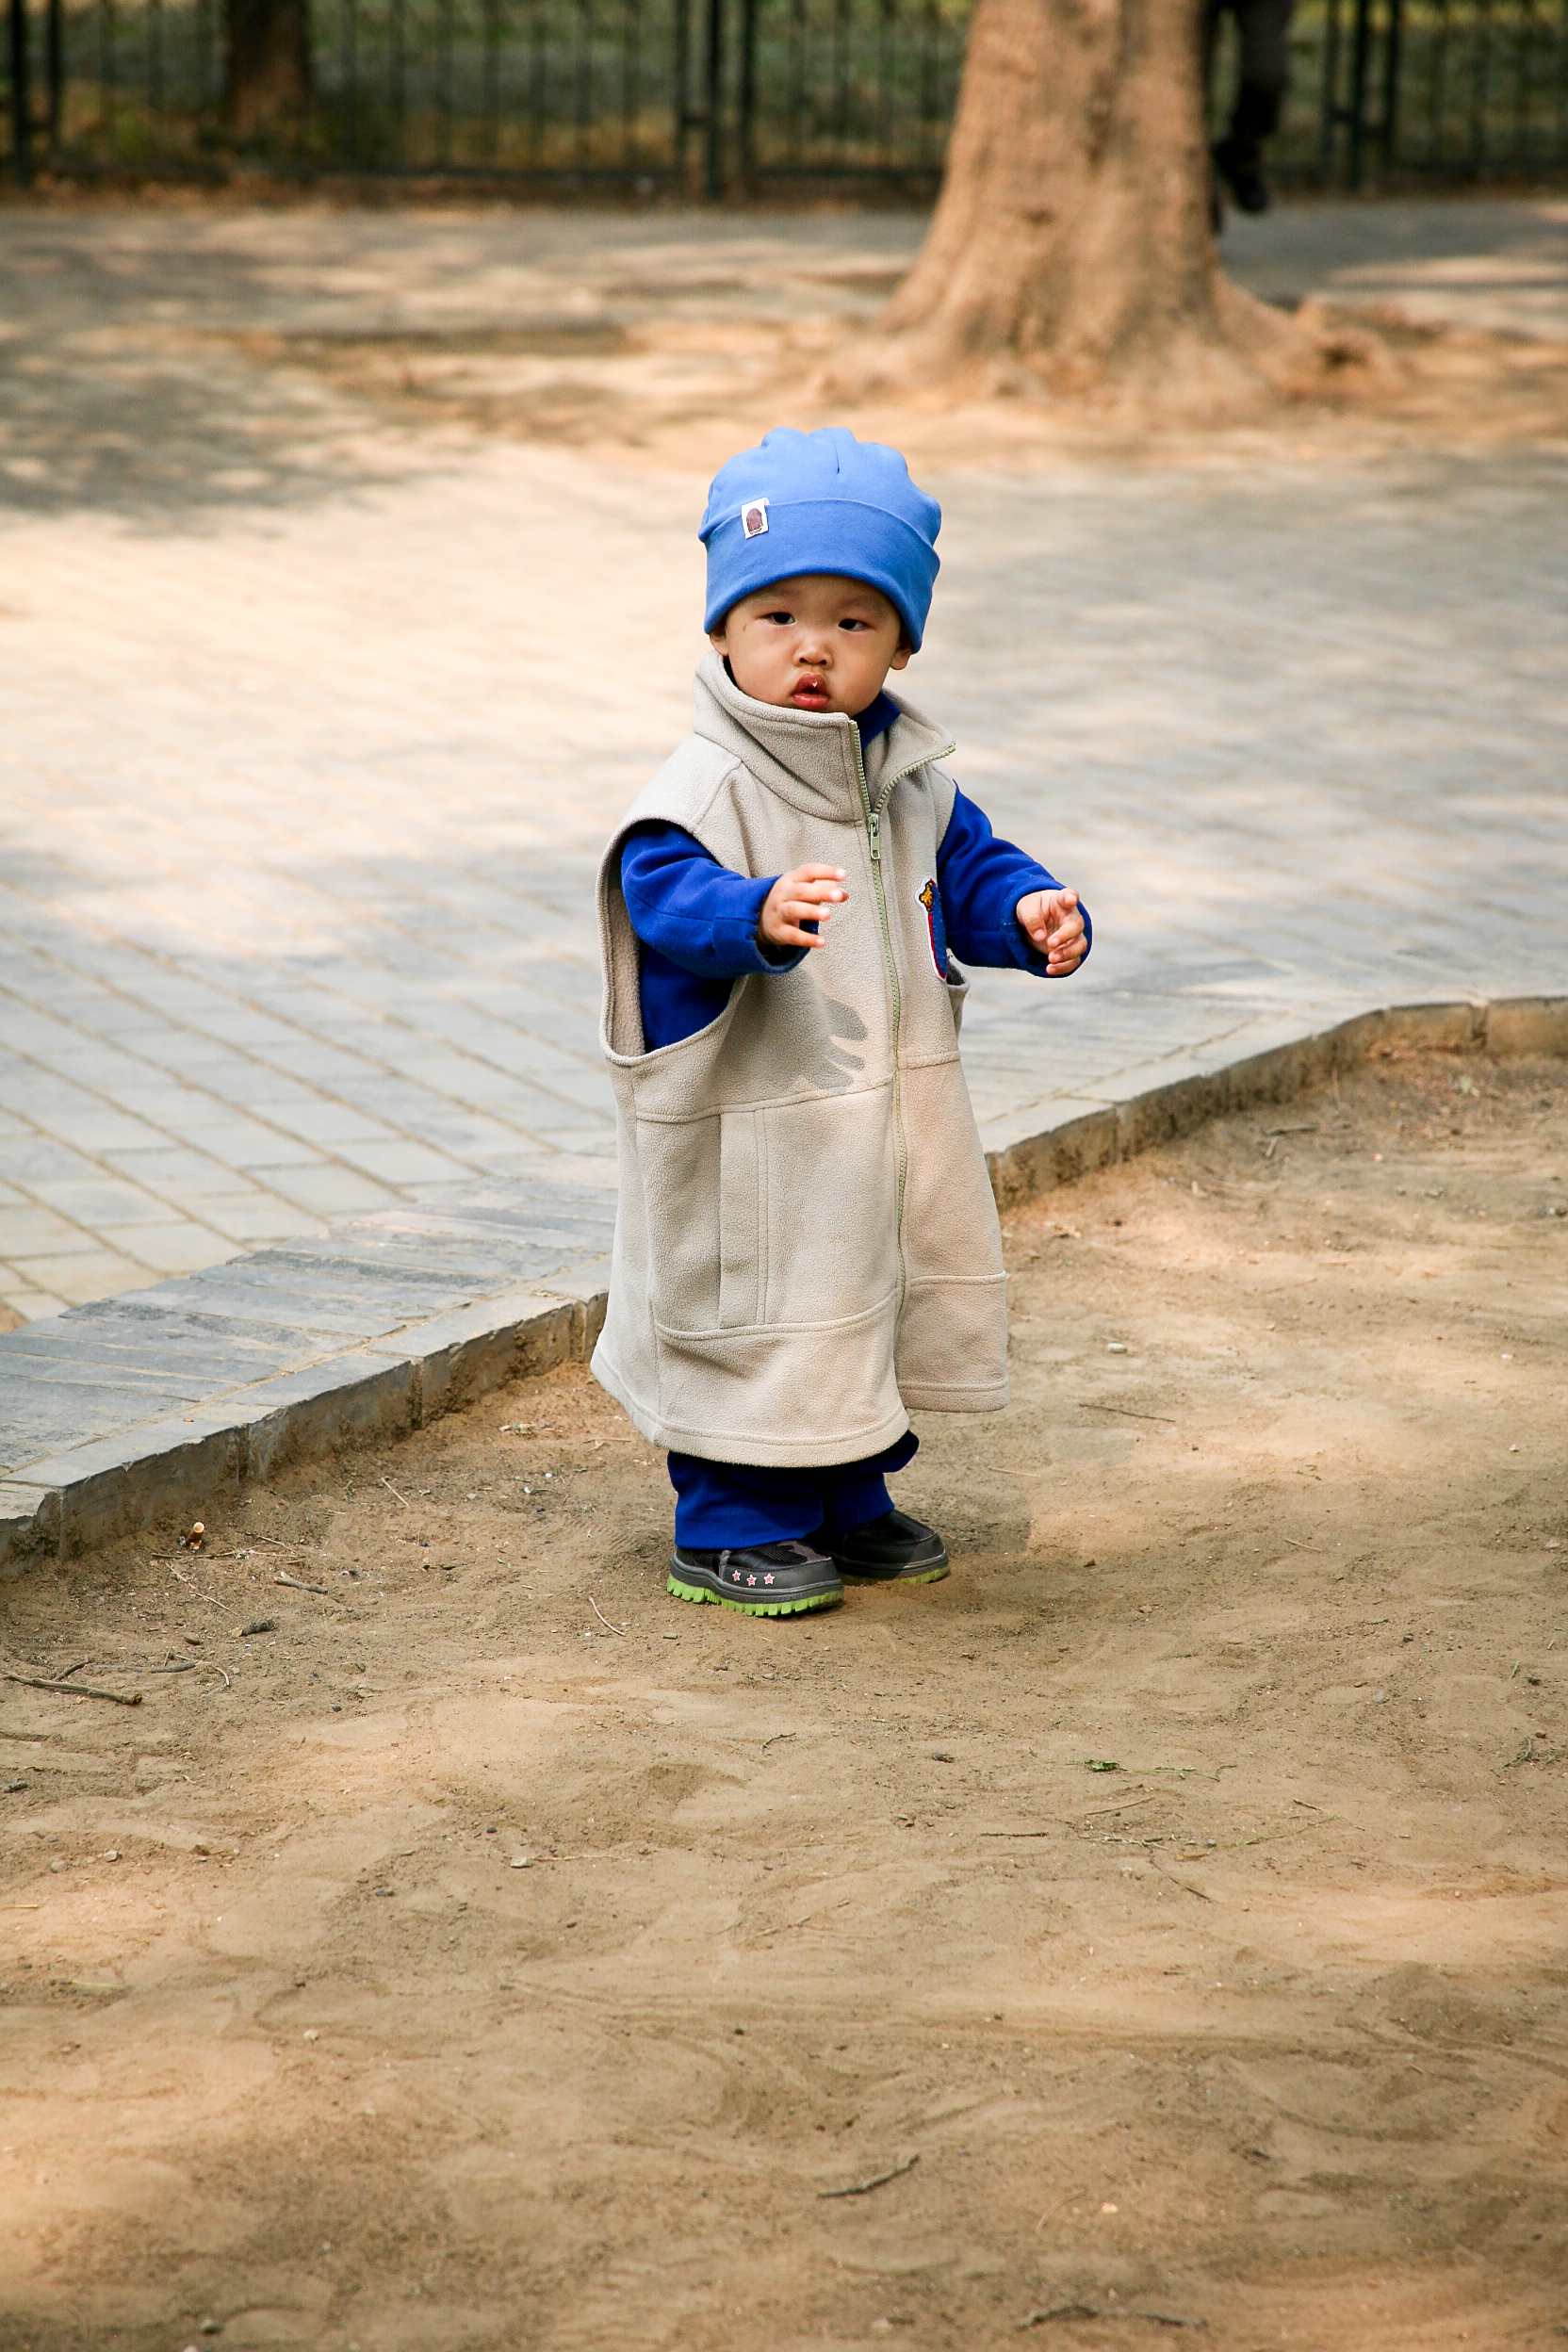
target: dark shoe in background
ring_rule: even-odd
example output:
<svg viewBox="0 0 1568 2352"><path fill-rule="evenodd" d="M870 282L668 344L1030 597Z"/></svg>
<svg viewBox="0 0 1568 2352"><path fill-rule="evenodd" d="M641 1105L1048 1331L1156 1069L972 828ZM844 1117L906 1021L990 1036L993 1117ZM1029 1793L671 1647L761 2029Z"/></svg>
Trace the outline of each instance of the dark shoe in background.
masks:
<svg viewBox="0 0 1568 2352"><path fill-rule="evenodd" d="M842 1576L861 1580L923 1583L939 1580L949 1573L949 1558L940 1537L931 1527L894 1509L841 1537L834 1543L833 1562Z"/></svg>
<svg viewBox="0 0 1568 2352"><path fill-rule="evenodd" d="M1269 210L1272 194L1263 174L1261 154L1256 145L1232 136L1217 142L1213 151L1216 169L1230 188L1238 210L1256 216ZM1214 200L1214 210L1220 213L1217 191Z"/></svg>

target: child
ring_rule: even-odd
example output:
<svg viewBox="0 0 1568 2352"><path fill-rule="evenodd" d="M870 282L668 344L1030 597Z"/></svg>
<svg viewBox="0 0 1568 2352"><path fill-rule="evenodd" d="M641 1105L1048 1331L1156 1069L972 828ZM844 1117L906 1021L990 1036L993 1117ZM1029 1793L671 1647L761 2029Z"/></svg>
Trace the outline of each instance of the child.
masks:
<svg viewBox="0 0 1568 2352"><path fill-rule="evenodd" d="M936 576L939 507L913 485L899 453L838 429L776 432L720 469L705 513L710 651L695 677L696 727L632 806L605 856L597 888L605 984L602 1038L617 1101L620 1189L607 1316L592 1369L648 1440L666 1447L677 1501L671 1594L776 1616L840 1602L845 1577L927 1583L947 1574L948 1555L937 1532L892 1508L885 1480L917 1451L907 1410L997 1411L1006 1402L1004 1282L998 1218L956 1047L965 980L953 957L1065 978L1089 951L1090 928L1074 894L992 830L942 765L954 745L884 683L919 650Z"/></svg>

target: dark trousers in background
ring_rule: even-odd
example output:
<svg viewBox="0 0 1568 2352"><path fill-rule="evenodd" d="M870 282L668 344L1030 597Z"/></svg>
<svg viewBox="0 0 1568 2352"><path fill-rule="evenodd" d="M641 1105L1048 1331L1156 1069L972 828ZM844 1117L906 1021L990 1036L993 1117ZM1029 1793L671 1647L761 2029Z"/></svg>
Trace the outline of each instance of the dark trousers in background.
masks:
<svg viewBox="0 0 1568 2352"><path fill-rule="evenodd" d="M1222 141L1236 159L1257 167L1261 161L1261 142L1276 131L1290 78L1289 34L1295 0L1210 0L1204 22L1205 88L1208 84L1221 15L1232 14L1239 31L1241 51L1239 90Z"/></svg>

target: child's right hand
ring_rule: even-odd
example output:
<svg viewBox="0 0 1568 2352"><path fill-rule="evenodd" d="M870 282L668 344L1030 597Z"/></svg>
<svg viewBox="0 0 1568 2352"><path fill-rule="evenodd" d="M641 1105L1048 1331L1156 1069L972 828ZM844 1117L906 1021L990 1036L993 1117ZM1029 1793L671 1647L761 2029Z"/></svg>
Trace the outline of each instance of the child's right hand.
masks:
<svg viewBox="0 0 1568 2352"><path fill-rule="evenodd" d="M817 948L825 944L825 935L832 907L846 901L845 870L818 865L805 865L778 877L764 902L759 924L759 942L776 948ZM800 927L806 920L817 923L814 932Z"/></svg>

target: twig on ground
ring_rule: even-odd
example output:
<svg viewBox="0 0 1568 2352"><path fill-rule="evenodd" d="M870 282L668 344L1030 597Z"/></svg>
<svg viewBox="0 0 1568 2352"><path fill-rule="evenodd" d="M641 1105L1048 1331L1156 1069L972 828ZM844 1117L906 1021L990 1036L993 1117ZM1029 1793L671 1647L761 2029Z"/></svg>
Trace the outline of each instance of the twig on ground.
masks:
<svg viewBox="0 0 1568 2352"><path fill-rule="evenodd" d="M0 1678L22 1686L62 1694L90 1697L129 1707L142 1705L142 1695L139 1692L128 1694L116 1693L94 1687L41 1678L0 1669Z"/></svg>
<svg viewBox="0 0 1568 2352"><path fill-rule="evenodd" d="M627 1627L614 1625L604 1616L593 1595L589 1594L590 1604L600 1622L608 1629L619 1635L624 1635Z"/></svg>
<svg viewBox="0 0 1568 2352"><path fill-rule="evenodd" d="M1105 1402L1080 1399L1076 1401L1080 1409L1102 1411L1129 1417L1138 1417L1170 1426L1177 1426L1174 1417L1137 1410Z"/></svg>
<svg viewBox="0 0 1568 2352"><path fill-rule="evenodd" d="M1174 1884L1200 1900L1212 1904L1213 1898L1201 1888L1179 1877L1161 1862L1152 1844L1146 1844L1144 1848L1152 1866Z"/></svg>
<svg viewBox="0 0 1568 2352"><path fill-rule="evenodd" d="M839 2189L825 2190L818 2193L819 2199L828 2200L861 2197L869 2194L909 2172L918 2164L920 2158L918 2152L902 2164L864 2182Z"/></svg>
<svg viewBox="0 0 1568 2352"><path fill-rule="evenodd" d="M274 1580L277 1584L308 1592L327 1597L331 1596L327 1588L299 1580L281 1569L276 1574Z"/></svg>
<svg viewBox="0 0 1568 2352"><path fill-rule="evenodd" d="M168 1662L142 1670L149 1674L180 1674L194 1671L197 1661L193 1660L178 1660L172 1663Z"/></svg>
<svg viewBox="0 0 1568 2352"><path fill-rule="evenodd" d="M381 1482L405 1509L413 1510L413 1506L408 1500L384 1476L381 1474Z"/></svg>
<svg viewBox="0 0 1568 2352"><path fill-rule="evenodd" d="M231 1678L226 1671L214 1661L204 1661L209 1671L215 1672L222 1676L226 1689L232 1688Z"/></svg>
<svg viewBox="0 0 1568 2352"><path fill-rule="evenodd" d="M1108 1805L1090 1809L1075 1817L1081 1821L1087 1821L1108 1814L1118 1814L1141 1807L1155 1801L1166 1791L1154 1791L1118 1805Z"/></svg>
<svg viewBox="0 0 1568 2352"><path fill-rule="evenodd" d="M1103 2308L1074 2301L1047 2308L1036 2307L1017 2324L1020 2330L1058 2320L1135 2320L1169 2328L1204 2330L1208 2326L1208 2321L1133 2307Z"/></svg>
<svg viewBox="0 0 1568 2352"><path fill-rule="evenodd" d="M761 1742L761 1752L765 1752L767 1748L778 1741L795 1738L796 1734L792 1731L784 1731L772 1735Z"/></svg>
<svg viewBox="0 0 1568 2352"><path fill-rule="evenodd" d="M171 1563L172 1576L209 1606L221 1609L224 1606L222 1602L195 1586L193 1578L186 1575L176 1566Z"/></svg>
<svg viewBox="0 0 1568 2352"><path fill-rule="evenodd" d="M1065 2210L1076 2191L1070 2188L1041 2215L1036 2226L1037 2234L1049 2222Z"/></svg>
<svg viewBox="0 0 1568 2352"><path fill-rule="evenodd" d="M78 1673L90 1663L90 1659L84 1658L60 1672L58 1679L63 1681Z"/></svg>

